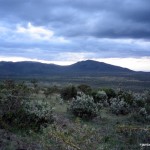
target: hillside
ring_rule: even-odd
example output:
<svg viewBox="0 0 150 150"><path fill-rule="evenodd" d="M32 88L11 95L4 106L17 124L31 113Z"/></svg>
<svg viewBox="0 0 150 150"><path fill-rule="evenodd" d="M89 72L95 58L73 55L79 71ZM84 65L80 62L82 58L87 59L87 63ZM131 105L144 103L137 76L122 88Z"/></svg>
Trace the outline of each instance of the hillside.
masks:
<svg viewBox="0 0 150 150"><path fill-rule="evenodd" d="M87 60L85 61L81 61L69 66L67 66L68 70L70 70L80 72L94 72L92 73L97 72L113 72L111 73L116 72L133 72L133 71L126 68L124 68L108 64L101 62L91 60Z"/></svg>
<svg viewBox="0 0 150 150"><path fill-rule="evenodd" d="M66 66L61 66L53 64L46 64L35 62L0 62L0 67L1 73L0 71L0 76L24 76L31 75L29 76L35 75L39 76L55 75L72 75L77 74L79 75L87 73L90 75L90 74L101 73L133 73L133 71L126 68L124 68L100 62L89 60L86 61L84 61L78 62L74 64Z"/></svg>

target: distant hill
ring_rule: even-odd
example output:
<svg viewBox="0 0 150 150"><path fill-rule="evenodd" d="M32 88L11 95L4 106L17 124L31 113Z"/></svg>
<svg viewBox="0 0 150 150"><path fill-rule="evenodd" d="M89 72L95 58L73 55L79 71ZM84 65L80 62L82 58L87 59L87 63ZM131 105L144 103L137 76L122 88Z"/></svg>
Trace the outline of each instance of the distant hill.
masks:
<svg viewBox="0 0 150 150"><path fill-rule="evenodd" d="M67 69L70 70L80 72L94 72L92 73L97 72L133 72L133 71L126 68L124 68L108 64L101 62L91 60L87 60L85 61L81 61L69 66L67 66Z"/></svg>
<svg viewBox="0 0 150 150"><path fill-rule="evenodd" d="M133 71L128 69L104 63L91 60L87 60L85 61L81 61L71 65L65 66L61 66L53 64L45 64L37 62L0 62L0 76L34 76L34 75L38 76L57 75L73 75L77 74L78 75L85 74L89 75L87 74L93 75L97 73L131 73L135 71Z"/></svg>
<svg viewBox="0 0 150 150"><path fill-rule="evenodd" d="M35 75L48 75L50 74L59 72L61 70L61 66L60 66L53 64L45 64L36 62L32 62L28 61L30 62L26 61L28 62L0 62L0 76L6 76L4 75L11 76L21 76L32 75L30 76Z"/></svg>
<svg viewBox="0 0 150 150"><path fill-rule="evenodd" d="M37 62L0 62L0 81L6 79L25 80L38 79L36 80L41 81L44 83L50 82L52 84L65 85L69 83L74 84L86 84L90 85L94 87L115 87L117 88L121 86L122 88L127 89L135 90L140 92L141 90L150 89L150 72L139 72L133 71L129 69L116 66L104 63L91 60L86 60L88 61L81 61L71 65L65 66L61 66L53 64L45 64Z"/></svg>

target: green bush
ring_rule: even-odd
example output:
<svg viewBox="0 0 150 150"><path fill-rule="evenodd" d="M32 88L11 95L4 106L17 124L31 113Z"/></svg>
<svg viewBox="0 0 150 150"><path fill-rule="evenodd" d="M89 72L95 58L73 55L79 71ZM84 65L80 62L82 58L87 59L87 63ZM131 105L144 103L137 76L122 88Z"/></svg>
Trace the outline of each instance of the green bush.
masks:
<svg viewBox="0 0 150 150"><path fill-rule="evenodd" d="M98 109L97 104L94 103L93 98L87 95L83 94L80 96L76 96L78 97L71 102L69 110L77 117L79 117L89 119L94 117L97 116L98 112Z"/></svg>
<svg viewBox="0 0 150 150"><path fill-rule="evenodd" d="M130 111L129 103L128 105L124 100L125 99L115 98L114 98L112 99L111 100L110 110L113 111L111 112L117 115L121 114L124 115L128 114Z"/></svg>
<svg viewBox="0 0 150 150"><path fill-rule="evenodd" d="M95 89L96 90L92 90L91 95L96 103L96 100L97 102L96 97L98 91Z"/></svg>
<svg viewBox="0 0 150 150"><path fill-rule="evenodd" d="M115 91L116 90L114 90L110 88L103 88L102 90L103 92L104 90L107 95L108 99L113 98L115 98L117 95Z"/></svg>
<svg viewBox="0 0 150 150"><path fill-rule="evenodd" d="M23 104L27 99L28 99L30 95L29 88L23 83L17 84L13 81L6 81L1 85L3 85L1 89L0 90L0 115L3 116L4 114L9 112L10 113L16 113L20 111L21 108L22 110Z"/></svg>
<svg viewBox="0 0 150 150"><path fill-rule="evenodd" d="M53 87L49 87L45 89L44 90L44 94L46 98L51 95L55 93L59 93L59 88L56 86L51 86Z"/></svg>
<svg viewBox="0 0 150 150"><path fill-rule="evenodd" d="M92 90L90 86L85 84L82 84L78 86L78 88L79 90L87 95L91 95Z"/></svg>
<svg viewBox="0 0 150 150"><path fill-rule="evenodd" d="M24 116L26 120L29 124L35 124L35 126L40 127L42 125L44 125L48 123L52 123L54 121L53 114L53 109L49 103L48 103L44 100L31 100L33 101L29 101L24 104L24 106L25 116Z"/></svg>
<svg viewBox="0 0 150 150"><path fill-rule="evenodd" d="M52 117L52 110L51 108L46 102L42 101L38 101L32 100L31 102L30 98L31 96L28 87L23 83L19 84L10 82L5 82L0 90L0 118L2 118L2 121L9 125L13 126L14 125L15 127L28 128L30 127L34 129L39 129L41 125L52 122L53 118ZM32 99L34 99L33 96Z"/></svg>
<svg viewBox="0 0 150 150"><path fill-rule="evenodd" d="M36 79L32 79L31 81L33 88L32 87L32 92L38 94L40 90L40 88L38 84L38 80Z"/></svg>
<svg viewBox="0 0 150 150"><path fill-rule="evenodd" d="M4 121L10 125L13 125L20 128L26 128L26 129L30 128L37 131L38 130L42 127L40 126L45 126L49 123L52 123L54 121L53 117L53 113L52 109L46 102L42 101L27 101L29 102L25 102L23 106L18 110L14 112L10 111L7 111L2 117Z"/></svg>
<svg viewBox="0 0 150 150"><path fill-rule="evenodd" d="M145 92L145 97L146 103L150 105L150 90L149 90Z"/></svg>
<svg viewBox="0 0 150 150"><path fill-rule="evenodd" d="M138 93L134 94L134 102L133 103L135 107L139 108L140 107L144 107L146 103L146 100L144 95L140 94L136 94Z"/></svg>
<svg viewBox="0 0 150 150"><path fill-rule="evenodd" d="M120 99L124 99L124 100L127 104L132 105L134 101L134 97L132 93L133 92L119 91L118 94L118 98Z"/></svg>
<svg viewBox="0 0 150 150"><path fill-rule="evenodd" d="M97 91L94 96L93 99L94 97L94 102L96 103L100 103L104 105L104 106L108 106L108 101L107 103L108 98L106 92L104 91Z"/></svg>
<svg viewBox="0 0 150 150"><path fill-rule="evenodd" d="M150 112L149 93L148 91L145 92L140 94L138 93L134 94L134 104L133 102L134 106L134 110L133 108L134 111L132 115L132 116L136 121L141 122L146 122L144 123L149 122L150 122Z"/></svg>
<svg viewBox="0 0 150 150"><path fill-rule="evenodd" d="M61 91L61 98L63 98L65 100L71 100L72 98L76 98L77 94L77 90L76 87L72 86L70 86L63 88Z"/></svg>
<svg viewBox="0 0 150 150"><path fill-rule="evenodd" d="M144 109L146 108L141 108L140 110L133 113L132 112L131 119L132 119L138 122L145 123L150 123L150 115L148 115L146 110Z"/></svg>

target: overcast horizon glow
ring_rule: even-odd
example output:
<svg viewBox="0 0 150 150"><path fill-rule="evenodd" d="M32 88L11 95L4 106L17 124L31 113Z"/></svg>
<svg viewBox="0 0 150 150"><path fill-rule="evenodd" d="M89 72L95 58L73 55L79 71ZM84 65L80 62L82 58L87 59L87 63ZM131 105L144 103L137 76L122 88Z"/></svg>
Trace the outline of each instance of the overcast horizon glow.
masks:
<svg viewBox="0 0 150 150"><path fill-rule="evenodd" d="M131 69L137 71L150 71L150 4L150 0L126 0L122 1L118 0L76 0L75 1L69 0L41 0L43 1L35 0L0 0L0 61L35 61L45 63L53 63L61 65L67 65L75 63L75 62L89 59L103 62Z"/></svg>

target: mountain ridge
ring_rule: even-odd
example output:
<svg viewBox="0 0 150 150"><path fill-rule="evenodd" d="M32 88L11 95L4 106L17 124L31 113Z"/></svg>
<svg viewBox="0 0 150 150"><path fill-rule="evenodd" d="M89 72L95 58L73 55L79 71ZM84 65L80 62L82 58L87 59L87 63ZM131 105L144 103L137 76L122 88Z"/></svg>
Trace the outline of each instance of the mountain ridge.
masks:
<svg viewBox="0 0 150 150"><path fill-rule="evenodd" d="M106 69L110 69L112 72L114 68L115 69L120 69L121 72L121 70L124 71L134 71L127 68L122 67L113 65L112 64L108 64L103 62L100 62L92 60L86 60L84 61L80 61L71 65L68 66L75 66L79 67L76 65L80 65L80 68L82 66L83 67L87 67L89 69L101 69L101 71L106 71Z"/></svg>
<svg viewBox="0 0 150 150"><path fill-rule="evenodd" d="M111 74L115 73L116 74L131 73L135 73L137 72L129 69L105 63L92 60L86 60L84 61L80 61L70 65L64 66L53 64L49 64L37 62L28 61L16 62L4 62L6 61L0 62L0 76L24 76L31 75L29 76L40 75L38 76L43 75L75 75L75 74L79 75L84 74L91 75L103 73L107 73Z"/></svg>

